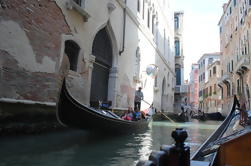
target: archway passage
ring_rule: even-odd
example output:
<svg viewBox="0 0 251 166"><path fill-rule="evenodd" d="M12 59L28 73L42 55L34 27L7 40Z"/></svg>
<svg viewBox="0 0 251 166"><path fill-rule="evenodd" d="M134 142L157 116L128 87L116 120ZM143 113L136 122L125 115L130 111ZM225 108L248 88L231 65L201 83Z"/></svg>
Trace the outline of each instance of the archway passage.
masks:
<svg viewBox="0 0 251 166"><path fill-rule="evenodd" d="M112 54L113 56L111 42L107 32L106 28L101 29L96 35L94 40L92 49L92 53L95 57L95 61L93 67L91 85L91 89L90 102L91 106L95 106L98 100L99 101L107 101L108 95L109 76L110 70L112 66Z"/></svg>
<svg viewBox="0 0 251 166"><path fill-rule="evenodd" d="M70 70L77 71L78 58L80 50L80 47L75 42L71 40L67 40L66 42L65 40L65 49L64 51L68 58L70 63Z"/></svg>

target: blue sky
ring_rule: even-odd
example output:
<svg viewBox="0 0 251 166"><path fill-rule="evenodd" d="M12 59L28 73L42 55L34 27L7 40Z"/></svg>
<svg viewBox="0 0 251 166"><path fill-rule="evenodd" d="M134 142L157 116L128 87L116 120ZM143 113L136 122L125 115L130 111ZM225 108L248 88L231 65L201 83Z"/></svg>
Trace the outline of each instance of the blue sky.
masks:
<svg viewBox="0 0 251 166"><path fill-rule="evenodd" d="M222 14L223 10L222 8L223 4L228 2L228 0L174 0L175 6L175 11L180 11L180 10L184 11L184 49L185 63L184 61L185 67L185 79L189 79L189 74L191 70L191 64L196 63L199 58L205 53L216 52L220 52L220 44L219 33L218 22Z"/></svg>

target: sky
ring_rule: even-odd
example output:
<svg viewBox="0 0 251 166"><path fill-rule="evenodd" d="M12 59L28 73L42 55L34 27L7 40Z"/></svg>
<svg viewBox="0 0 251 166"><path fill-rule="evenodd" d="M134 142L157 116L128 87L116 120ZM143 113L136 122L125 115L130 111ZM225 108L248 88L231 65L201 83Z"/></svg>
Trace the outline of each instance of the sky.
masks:
<svg viewBox="0 0 251 166"><path fill-rule="evenodd" d="M184 62L185 71L184 72L184 78L189 80L189 76L191 69L192 63L197 63L200 57L205 53L220 52L220 45L219 30L218 23L223 12L222 8L223 4L228 2L228 0L174 0L175 6L175 11L184 11L184 27L183 46L185 59Z"/></svg>

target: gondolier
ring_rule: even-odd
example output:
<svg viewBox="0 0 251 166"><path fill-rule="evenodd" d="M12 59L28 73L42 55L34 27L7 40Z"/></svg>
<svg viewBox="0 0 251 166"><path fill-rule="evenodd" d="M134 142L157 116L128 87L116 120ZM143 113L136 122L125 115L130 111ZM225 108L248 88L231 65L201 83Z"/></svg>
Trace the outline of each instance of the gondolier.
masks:
<svg viewBox="0 0 251 166"><path fill-rule="evenodd" d="M141 100L145 99L144 98L142 90L141 92L142 88L140 86L136 92L135 93L134 106L135 110L136 108L140 110L141 108Z"/></svg>

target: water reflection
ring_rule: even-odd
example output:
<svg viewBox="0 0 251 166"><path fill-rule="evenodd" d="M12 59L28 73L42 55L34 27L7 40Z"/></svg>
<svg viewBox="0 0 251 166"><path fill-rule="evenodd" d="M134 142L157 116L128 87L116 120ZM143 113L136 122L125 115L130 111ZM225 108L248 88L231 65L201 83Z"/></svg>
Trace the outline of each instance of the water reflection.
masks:
<svg viewBox="0 0 251 166"><path fill-rule="evenodd" d="M217 126L214 122L207 122L205 125L197 122L189 123L178 123L174 124L165 122L153 122L150 127L150 129L143 133L137 134L133 134L126 136L115 136L111 137L98 134L93 134L86 132L77 130L37 136L21 137L17 138L1 139L0 144L0 166L29 166L33 165L40 166L44 165L49 166L76 166L80 165L91 166L123 166L134 165L138 160L147 159L152 150L158 150L162 144L172 144L173 141L170 135L172 130L173 130L177 127L182 127L188 129L189 137L186 143L190 145L192 151L198 148L200 144L204 141Z"/></svg>

